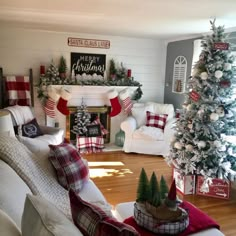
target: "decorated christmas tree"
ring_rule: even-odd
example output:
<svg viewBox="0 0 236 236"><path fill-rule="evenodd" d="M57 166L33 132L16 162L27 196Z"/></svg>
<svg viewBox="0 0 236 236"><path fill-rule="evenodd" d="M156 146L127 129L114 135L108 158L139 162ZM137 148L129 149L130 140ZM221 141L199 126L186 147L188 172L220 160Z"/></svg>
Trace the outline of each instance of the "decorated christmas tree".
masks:
<svg viewBox="0 0 236 236"><path fill-rule="evenodd" d="M77 111L75 115L75 121L74 119L75 124L72 129L71 132L72 132L79 136L86 136L87 132L87 126L91 123L90 119L91 117L87 110L87 106L82 102L81 104L82 105L77 108Z"/></svg>
<svg viewBox="0 0 236 236"><path fill-rule="evenodd" d="M235 91L236 83L232 66L234 59L230 51L230 45L227 41L227 35L225 34L223 26L215 27L215 21L211 21L211 26L212 34L205 37L202 41L202 51L199 57L199 61L194 66L192 75L188 81L188 90L185 101L183 105L183 112L177 121L175 129L175 135L171 145L170 155L166 158L167 162L179 170L183 175L192 174L197 174L208 178L234 179L236 172L236 147L232 140L232 136L236 134L236 110Z"/></svg>
<svg viewBox="0 0 236 236"><path fill-rule="evenodd" d="M46 75L45 76L49 82L50 81L53 84L60 84L59 72L57 67L54 63L53 61L52 61L49 66L46 72Z"/></svg>

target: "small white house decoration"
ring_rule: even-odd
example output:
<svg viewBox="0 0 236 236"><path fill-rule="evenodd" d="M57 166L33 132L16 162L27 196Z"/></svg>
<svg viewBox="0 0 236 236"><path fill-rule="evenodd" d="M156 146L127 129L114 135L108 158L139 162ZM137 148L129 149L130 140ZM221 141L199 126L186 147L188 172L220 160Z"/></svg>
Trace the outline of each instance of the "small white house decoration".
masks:
<svg viewBox="0 0 236 236"><path fill-rule="evenodd" d="M187 68L187 61L185 57L183 56L178 56L175 60L174 62L173 75L172 92L175 93L184 93L185 89L186 78Z"/></svg>

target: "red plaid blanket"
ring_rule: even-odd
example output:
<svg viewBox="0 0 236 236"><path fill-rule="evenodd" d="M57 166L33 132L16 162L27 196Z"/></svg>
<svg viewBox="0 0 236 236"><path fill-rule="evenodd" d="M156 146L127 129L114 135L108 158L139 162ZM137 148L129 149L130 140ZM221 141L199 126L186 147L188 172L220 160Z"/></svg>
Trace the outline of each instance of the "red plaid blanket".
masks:
<svg viewBox="0 0 236 236"><path fill-rule="evenodd" d="M88 153L97 152L101 152L104 147L104 141L103 137L79 137L78 135L77 140L77 150L81 153Z"/></svg>
<svg viewBox="0 0 236 236"><path fill-rule="evenodd" d="M186 210L188 210L189 214L189 225L186 230L185 230L181 233L177 235L181 236L186 236L191 234L196 233L202 230L213 228L221 229L220 228L220 226L211 218L205 213L190 203L186 201L185 201L179 205ZM126 223L132 226L143 236L157 236L158 234L151 233L151 232L137 225L137 224L133 216L124 220L124 223Z"/></svg>
<svg viewBox="0 0 236 236"><path fill-rule="evenodd" d="M8 94L8 97L9 105L15 105L30 106L31 104L30 87L29 76L7 76L6 79L6 90Z"/></svg>

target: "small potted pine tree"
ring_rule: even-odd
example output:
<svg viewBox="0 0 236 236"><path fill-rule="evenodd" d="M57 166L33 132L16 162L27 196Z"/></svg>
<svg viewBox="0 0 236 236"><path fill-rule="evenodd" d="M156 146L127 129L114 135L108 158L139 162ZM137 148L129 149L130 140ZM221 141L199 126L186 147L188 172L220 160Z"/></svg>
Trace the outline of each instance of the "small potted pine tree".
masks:
<svg viewBox="0 0 236 236"><path fill-rule="evenodd" d="M66 78L67 66L65 58L62 56L61 57L59 63L59 69L58 67L59 71L59 75L61 79L65 79Z"/></svg>

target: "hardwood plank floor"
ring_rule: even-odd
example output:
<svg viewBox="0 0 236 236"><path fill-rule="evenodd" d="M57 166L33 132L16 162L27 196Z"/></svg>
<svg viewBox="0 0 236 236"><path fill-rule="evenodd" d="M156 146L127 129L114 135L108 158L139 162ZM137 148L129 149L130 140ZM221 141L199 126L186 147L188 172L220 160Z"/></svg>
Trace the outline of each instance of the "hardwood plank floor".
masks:
<svg viewBox="0 0 236 236"><path fill-rule="evenodd" d="M126 154L122 152L101 152L103 153L87 154L82 155L88 160L90 167L90 174L92 179L104 195L109 203L114 206L120 202L135 201L138 179L142 167L144 167L149 178L154 170L159 180L162 174L170 186L172 179L171 177L172 173L171 169L162 158L164 157L136 154ZM219 223L222 232L227 236L236 236L236 190L232 188L230 200L225 200L201 196L195 195L188 195L184 196L177 194L180 198L190 202L206 213Z"/></svg>

